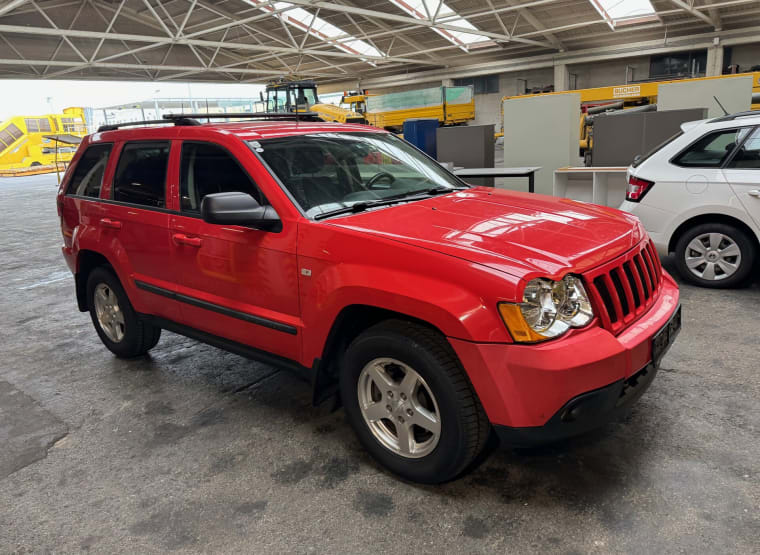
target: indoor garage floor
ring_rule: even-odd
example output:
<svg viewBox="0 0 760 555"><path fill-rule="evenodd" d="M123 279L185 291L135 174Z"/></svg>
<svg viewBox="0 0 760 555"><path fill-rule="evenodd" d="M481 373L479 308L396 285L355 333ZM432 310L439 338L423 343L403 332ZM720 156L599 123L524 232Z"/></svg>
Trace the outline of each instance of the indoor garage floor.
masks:
<svg viewBox="0 0 760 555"><path fill-rule="evenodd" d="M61 242L55 205L55 176L0 179L0 279L3 284L0 311L0 552L130 551L144 553L169 550L219 552L480 552L758 552L760 523L760 365L758 361L760 290L712 291L683 286L684 327L655 382L625 422L612 424L591 436L541 450L493 453L478 469L458 481L438 487L422 487L402 482L385 472L362 451L340 411L310 407L310 387L293 376L166 332L149 357L127 361L115 359L99 342L88 315L76 311L72 280L58 248Z"/></svg>

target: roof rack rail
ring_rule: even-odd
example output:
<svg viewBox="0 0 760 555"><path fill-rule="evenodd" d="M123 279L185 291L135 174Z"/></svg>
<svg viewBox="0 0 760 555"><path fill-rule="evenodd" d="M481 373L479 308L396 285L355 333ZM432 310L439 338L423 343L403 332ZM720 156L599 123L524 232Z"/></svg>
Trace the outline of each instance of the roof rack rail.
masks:
<svg viewBox="0 0 760 555"><path fill-rule="evenodd" d="M103 125L98 128L97 132L102 132L116 130L124 127L128 127L150 125L165 125L169 124L178 125L200 125L200 123L192 119L172 118L173 119L150 120L127 122Z"/></svg>
<svg viewBox="0 0 760 555"><path fill-rule="evenodd" d="M162 117L166 120L175 121L185 119L190 119L194 120L201 119L251 119L279 120L292 121L321 121L319 114L309 111L305 112L278 113L280 112L260 112L218 113L164 114Z"/></svg>
<svg viewBox="0 0 760 555"><path fill-rule="evenodd" d="M754 110L748 110L750 111L745 111L727 115L718 117L713 119L709 120L709 123L715 123L727 121L731 121L740 118L745 117L756 116L760 116L760 111Z"/></svg>

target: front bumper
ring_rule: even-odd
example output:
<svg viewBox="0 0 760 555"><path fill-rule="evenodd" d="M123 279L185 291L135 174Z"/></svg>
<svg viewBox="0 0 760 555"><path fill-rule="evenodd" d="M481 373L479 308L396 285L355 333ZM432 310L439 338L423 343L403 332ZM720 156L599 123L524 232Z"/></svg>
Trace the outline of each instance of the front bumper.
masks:
<svg viewBox="0 0 760 555"><path fill-rule="evenodd" d="M507 344L482 344L449 339L463 364L491 422L504 443L516 446L534 445L554 441L582 433L612 420L638 398L650 384L656 373L656 365L652 357L652 339L670 320L678 308L679 297L677 285L667 273L663 272L663 280L658 299L644 315L617 336L600 327L593 327L572 332L562 339L533 345Z"/></svg>
<svg viewBox="0 0 760 555"><path fill-rule="evenodd" d="M494 429L502 445L513 447L530 447L554 442L585 433L615 419L622 414L641 397L653 380L659 368L651 363L627 379L618 381L602 388L582 394L570 400L544 425L532 427L514 427L495 425Z"/></svg>

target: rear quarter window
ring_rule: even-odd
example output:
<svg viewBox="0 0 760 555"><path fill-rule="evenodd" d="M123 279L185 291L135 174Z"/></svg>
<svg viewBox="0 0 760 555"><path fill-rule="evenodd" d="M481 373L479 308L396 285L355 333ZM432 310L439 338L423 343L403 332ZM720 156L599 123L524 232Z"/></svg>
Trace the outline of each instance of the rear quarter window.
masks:
<svg viewBox="0 0 760 555"><path fill-rule="evenodd" d="M106 166L112 149L112 144L96 144L88 147L79 160L75 168L70 182L67 189L67 194L91 197L99 197Z"/></svg>
<svg viewBox="0 0 760 555"><path fill-rule="evenodd" d="M673 164L682 167L709 168L719 168L725 162L751 129L746 127L714 131L703 136L680 153L672 160Z"/></svg>

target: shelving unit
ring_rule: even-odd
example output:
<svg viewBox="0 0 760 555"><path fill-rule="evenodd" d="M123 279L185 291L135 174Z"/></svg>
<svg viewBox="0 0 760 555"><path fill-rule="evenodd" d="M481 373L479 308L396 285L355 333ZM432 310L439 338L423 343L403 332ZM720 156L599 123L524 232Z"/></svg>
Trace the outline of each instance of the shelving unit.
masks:
<svg viewBox="0 0 760 555"><path fill-rule="evenodd" d="M626 183L625 179L627 167L563 167L554 171L553 192L555 196L618 208L625 198Z"/></svg>

